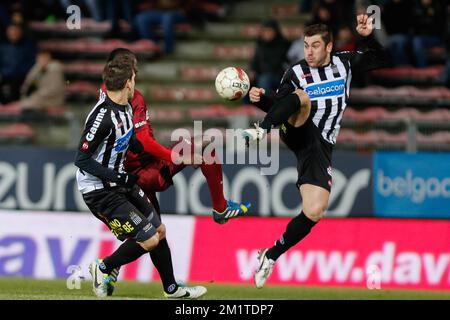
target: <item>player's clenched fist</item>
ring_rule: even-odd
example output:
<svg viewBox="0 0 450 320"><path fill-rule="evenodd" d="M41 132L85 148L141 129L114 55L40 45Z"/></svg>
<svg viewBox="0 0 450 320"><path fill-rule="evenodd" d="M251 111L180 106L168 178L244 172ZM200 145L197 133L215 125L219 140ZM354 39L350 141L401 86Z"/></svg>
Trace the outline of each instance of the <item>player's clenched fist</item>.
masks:
<svg viewBox="0 0 450 320"><path fill-rule="evenodd" d="M249 92L249 96L250 100L252 103L256 103L260 101L260 96L264 94L265 94L265 89L262 88L252 87Z"/></svg>

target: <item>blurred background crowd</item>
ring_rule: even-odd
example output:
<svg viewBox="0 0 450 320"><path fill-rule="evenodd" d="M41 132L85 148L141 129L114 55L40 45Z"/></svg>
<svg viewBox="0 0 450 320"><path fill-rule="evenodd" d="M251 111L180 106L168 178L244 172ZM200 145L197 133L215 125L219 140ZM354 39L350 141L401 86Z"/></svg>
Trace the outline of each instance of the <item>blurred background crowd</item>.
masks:
<svg viewBox="0 0 450 320"><path fill-rule="evenodd" d="M140 71L137 85L147 99L158 139L167 143L173 128L192 125L192 120L204 120L207 126L223 128L246 126L262 114L248 106L247 99L234 103L226 103L214 92L214 78L221 69L228 66L239 66L248 72L253 86L264 87L268 93L276 89L285 68L303 58L303 27L309 24L326 23L334 30L335 51L357 50L360 41L355 31L355 16L374 4L380 7L381 28L374 31L375 37L390 51L392 67L363 74L355 74L352 83L351 100L345 115L338 146L345 149L396 149L413 151L421 149L450 150L450 47L450 5L445 0L383 0L373 1L359 0L279 1L171 0L9 0L0 3L0 144L75 146L84 117L96 101L104 61L108 52L117 46L128 47L138 54ZM70 29L71 4L81 8L80 28Z"/></svg>

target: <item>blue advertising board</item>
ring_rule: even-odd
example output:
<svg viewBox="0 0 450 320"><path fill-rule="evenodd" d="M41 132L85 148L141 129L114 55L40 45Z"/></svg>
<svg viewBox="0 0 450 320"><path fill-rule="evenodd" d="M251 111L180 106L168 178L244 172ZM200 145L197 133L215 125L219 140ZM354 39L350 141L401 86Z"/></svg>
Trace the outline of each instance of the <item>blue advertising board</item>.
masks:
<svg viewBox="0 0 450 320"><path fill-rule="evenodd" d="M392 217L448 218L450 218L450 153L423 153L411 154L396 152L378 152L374 154L374 169L373 186L375 209L375 216Z"/></svg>
<svg viewBox="0 0 450 320"><path fill-rule="evenodd" d="M43 148L0 148L0 209L18 209L52 211L88 211L75 183L74 150ZM225 197L238 201L247 200L252 202L251 215L276 216L295 216L301 211L301 201L299 192L295 185L297 178L296 160L292 152L280 148L279 169L274 175L262 175L258 165L223 165ZM372 216L372 206L371 175L372 159L371 155L348 152L336 152L333 156L333 184L327 216ZM211 211L210 195L201 170L187 168L174 177L174 186L159 194L161 208L163 213L209 215Z"/></svg>

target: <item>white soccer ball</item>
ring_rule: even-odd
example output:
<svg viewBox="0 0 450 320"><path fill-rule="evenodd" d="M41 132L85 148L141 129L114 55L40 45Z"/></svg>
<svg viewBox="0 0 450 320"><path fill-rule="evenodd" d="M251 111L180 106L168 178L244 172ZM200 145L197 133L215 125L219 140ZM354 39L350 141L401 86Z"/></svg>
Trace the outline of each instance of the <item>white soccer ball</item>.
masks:
<svg viewBox="0 0 450 320"><path fill-rule="evenodd" d="M244 70L238 67L227 67L219 72L216 78L215 83L216 90L221 97L228 100L237 100L243 97L248 93L250 86L250 82L248 76Z"/></svg>

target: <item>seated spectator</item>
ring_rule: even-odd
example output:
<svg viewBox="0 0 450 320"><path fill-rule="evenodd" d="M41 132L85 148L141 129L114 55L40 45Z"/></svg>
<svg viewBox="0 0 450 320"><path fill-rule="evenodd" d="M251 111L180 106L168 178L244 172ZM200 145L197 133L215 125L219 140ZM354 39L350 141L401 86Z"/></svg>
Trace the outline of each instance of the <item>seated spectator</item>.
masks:
<svg viewBox="0 0 450 320"><path fill-rule="evenodd" d="M164 50L167 55L174 51L174 45L175 25L179 23L186 22L191 11L193 11L195 1L169 0L154 0L151 9L140 13L135 17L135 23L139 37L145 39L149 39L157 42L157 37L154 30L157 26L162 28L164 44Z"/></svg>
<svg viewBox="0 0 450 320"><path fill-rule="evenodd" d="M285 67L287 50L288 50L290 44L283 36L278 22L274 20L268 20L262 24L262 26L253 59L251 63L251 68L250 77L255 79L256 86L266 89L266 94L269 94L271 90L276 89L282 77Z"/></svg>
<svg viewBox="0 0 450 320"><path fill-rule="evenodd" d="M447 17L450 17L450 4L447 4L446 10L447 14L446 31L445 39L446 47L446 53L447 55L446 64L444 69L442 75L443 84L448 88L450 88L450 18Z"/></svg>
<svg viewBox="0 0 450 320"><path fill-rule="evenodd" d="M120 18L123 18L130 26L133 30L135 28L134 21L134 9L134 1L124 0L108 0L104 3L106 14L107 20L111 21L111 28L108 32L104 37L107 38L121 38L121 29L119 21Z"/></svg>
<svg viewBox="0 0 450 320"><path fill-rule="evenodd" d="M87 7L89 11L90 15L94 20L98 22L103 21L104 17L104 14L102 8L106 4L105 1L101 0L85 0L81 1L81 0L76 1L72 0L59 0L61 5L63 9L67 10L68 7L72 5L79 5L81 4ZM108 1L111 2L115 2L113 1Z"/></svg>
<svg viewBox="0 0 450 320"><path fill-rule="evenodd" d="M301 0L299 3L299 13L304 14L310 13L312 9L313 5L313 1L311 0Z"/></svg>
<svg viewBox="0 0 450 320"><path fill-rule="evenodd" d="M26 113L38 113L50 107L60 106L64 104L65 96L65 85L63 68L61 63L53 59L51 53L47 51L40 51L37 56L37 60L35 64L27 75L25 80L21 89L21 97L19 104L22 110Z"/></svg>
<svg viewBox="0 0 450 320"><path fill-rule="evenodd" d="M428 63L426 51L429 48L443 45L443 40L441 37L445 28L445 11L438 0L419 0L416 3L413 14L413 37L412 42L413 48L413 52L416 62L417 67L422 68L427 67Z"/></svg>
<svg viewBox="0 0 450 320"><path fill-rule="evenodd" d="M336 39L334 43L334 49L336 52L347 51L352 51L356 50L356 39L355 35L354 35L351 27L347 25L346 25L339 28Z"/></svg>
<svg viewBox="0 0 450 320"><path fill-rule="evenodd" d="M3 104L19 99L20 95L20 88L28 72L33 65L35 61L36 50L34 42L24 36L23 26L19 24L12 24L7 27L6 36L8 37L6 42L0 45L0 102Z"/></svg>
<svg viewBox="0 0 450 320"><path fill-rule="evenodd" d="M334 33L336 32L339 23L338 18L335 14L333 14L332 10L329 5L327 5L324 3L319 3L313 7L313 9L312 13L313 17L312 20L307 24L309 25L322 23L328 25ZM335 34L333 35L336 36Z"/></svg>
<svg viewBox="0 0 450 320"><path fill-rule="evenodd" d="M4 4L0 4L0 43L5 41L6 39L6 28L10 23L10 18L9 14L8 9Z"/></svg>
<svg viewBox="0 0 450 320"><path fill-rule="evenodd" d="M407 49L412 25L410 19L399 19L403 16L408 17L412 16L411 2L406 0L389 0L385 5L384 10L381 16L387 36L387 46L391 55L393 65L396 66L411 64L407 53Z"/></svg>
<svg viewBox="0 0 450 320"><path fill-rule="evenodd" d="M291 65L303 59L304 59L304 39L303 34L300 37L293 41L288 50L287 55L287 59L289 64ZM303 29L302 28L302 33L303 33Z"/></svg>
<svg viewBox="0 0 450 320"><path fill-rule="evenodd" d="M354 20L354 6L353 1L322 0L318 1L314 1L314 4L312 8L312 19L307 25L322 23L328 25L333 31L333 36L336 38L339 26Z"/></svg>

